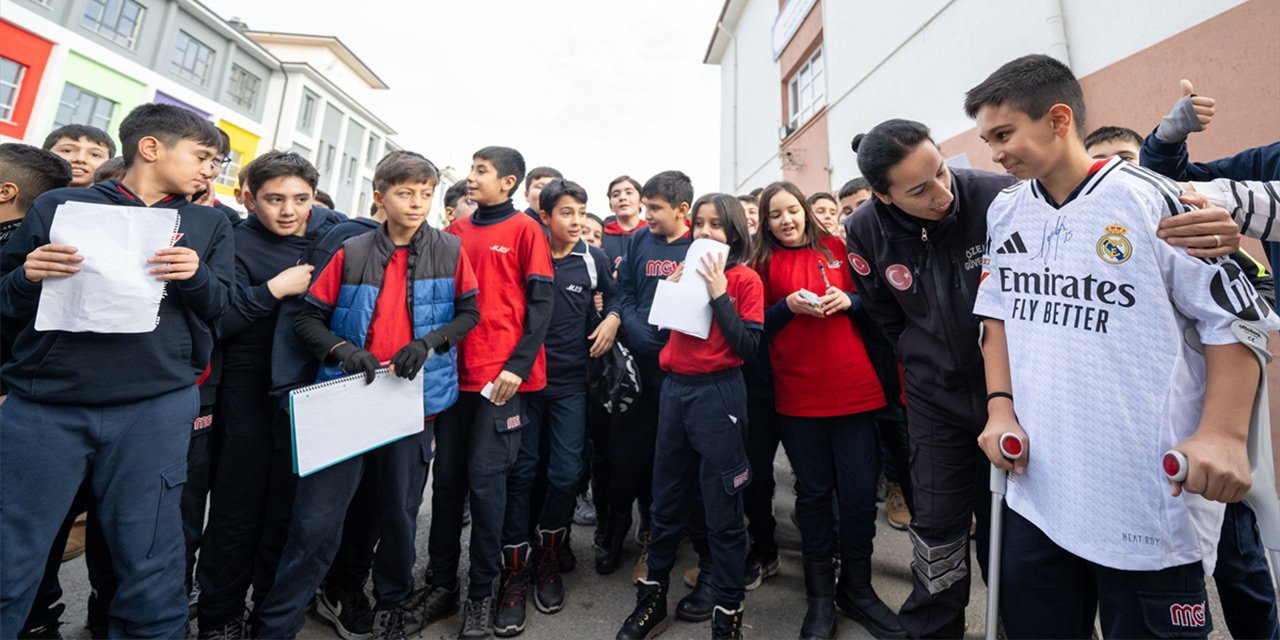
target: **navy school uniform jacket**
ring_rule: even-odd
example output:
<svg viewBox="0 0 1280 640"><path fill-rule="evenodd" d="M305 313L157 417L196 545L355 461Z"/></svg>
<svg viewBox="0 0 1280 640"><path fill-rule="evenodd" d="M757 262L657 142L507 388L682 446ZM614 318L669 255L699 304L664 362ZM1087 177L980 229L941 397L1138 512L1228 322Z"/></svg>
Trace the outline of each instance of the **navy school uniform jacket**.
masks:
<svg viewBox="0 0 1280 640"><path fill-rule="evenodd" d="M586 393L589 346L586 338L598 323L590 320L595 318L594 293L598 291L604 295L604 315L620 315L616 286L611 277L611 267L604 252L579 240L572 252L560 259L553 258L554 278L554 300L551 323L544 342L546 357L547 385L540 395L551 396Z"/></svg>
<svg viewBox="0 0 1280 640"><path fill-rule="evenodd" d="M298 312L304 308L303 296L286 299L282 304L274 328L271 356L271 394L286 398L289 391L311 384L316 380L319 367L319 363L311 354L295 332L294 325ZM371 218L341 219L343 214L336 214L340 220L314 242L304 263L315 266L312 279L313 283L333 256L347 239L378 229L379 223Z"/></svg>
<svg viewBox="0 0 1280 640"><path fill-rule="evenodd" d="M267 282L285 269L304 263L312 243L341 221L339 215L323 207L315 206L311 209L305 236L279 236L268 229L253 215L234 229L235 242L236 288L229 307L214 326L223 357L221 385L226 386L243 386L268 387L271 379L270 363L276 322L283 304L270 293Z"/></svg>
<svg viewBox="0 0 1280 640"><path fill-rule="evenodd" d="M1156 139L1153 131L1144 141L1139 158L1141 166L1177 181L1208 181L1218 178L1226 178L1236 180L1280 180L1280 142L1274 142L1267 145L1247 149L1233 156L1205 162L1189 162L1186 142L1166 143Z"/></svg>
<svg viewBox="0 0 1280 640"><path fill-rule="evenodd" d="M636 227L628 231L617 224L615 216L611 216L606 219L602 234L602 248L609 259L610 264L612 269L616 270L626 250L628 243L635 232L647 225L642 218Z"/></svg>
<svg viewBox="0 0 1280 640"><path fill-rule="evenodd" d="M229 206L217 201L216 200L213 206L224 214L232 226L236 227L243 223L245 219L241 217L239 212Z"/></svg>
<svg viewBox="0 0 1280 640"><path fill-rule="evenodd" d="M977 432L984 427L987 416L984 366L978 346L978 321L972 314L987 241L986 211L994 197L1017 180L1010 176L965 169L952 169L954 200L952 212L940 221L927 221L911 217L895 207L871 198L846 219L847 261L864 308L883 331L903 365L909 413L934 423L952 425Z"/></svg>
<svg viewBox="0 0 1280 640"><path fill-rule="evenodd" d="M155 331L135 334L98 334L35 330L33 325L42 285L27 280L22 265L29 251L46 244L57 206L69 201L131 206L146 206L115 179L86 188L72 188L53 190L38 197L21 225L0 254L0 315L17 319L22 328L16 332L12 358L3 368L3 377L12 393L30 401L76 405L107 405L139 401L194 385L208 364L213 342L212 325L228 306L234 278L234 252L231 226L221 212L172 196L151 206L177 209L181 217L175 246L192 248L202 261L193 278L167 283Z"/></svg>
<svg viewBox="0 0 1280 640"><path fill-rule="evenodd" d="M627 344L638 358L649 362L655 368L659 353L666 342L668 332L659 330L647 321L658 281L670 275L683 260L692 241L691 234L687 233L682 237L669 244L665 238L654 234L646 227L637 230L631 237L627 250L618 268L618 282L622 327L625 331Z"/></svg>

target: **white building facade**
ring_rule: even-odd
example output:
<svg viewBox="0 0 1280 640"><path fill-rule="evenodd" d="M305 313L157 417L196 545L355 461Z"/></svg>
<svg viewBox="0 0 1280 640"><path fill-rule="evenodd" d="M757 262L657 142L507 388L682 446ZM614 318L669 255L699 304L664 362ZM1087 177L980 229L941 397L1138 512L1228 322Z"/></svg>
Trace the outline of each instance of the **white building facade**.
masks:
<svg viewBox="0 0 1280 640"><path fill-rule="evenodd" d="M834 0L727 0L712 34L705 61L722 67L721 187L739 194L784 177L808 192L833 190L859 174L849 143L854 135L890 118L909 118L927 124L949 158L977 167L998 170L963 111L963 94L1008 60L1030 53L1047 53L1069 64L1085 88L1089 130L1104 125L1126 126L1146 135L1179 96L1179 79L1191 78L1198 92L1219 99L1219 115L1209 129L1188 141L1193 157L1216 158L1280 138L1280 45L1273 34L1280 32L1280 3L1264 0L1071 0L921 0L881 3Z"/></svg>

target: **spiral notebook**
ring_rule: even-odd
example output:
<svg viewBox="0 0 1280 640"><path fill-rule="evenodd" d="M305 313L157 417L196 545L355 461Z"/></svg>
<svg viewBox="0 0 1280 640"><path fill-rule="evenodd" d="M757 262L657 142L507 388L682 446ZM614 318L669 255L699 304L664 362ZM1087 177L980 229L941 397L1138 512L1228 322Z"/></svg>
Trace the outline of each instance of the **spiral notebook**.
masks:
<svg viewBox="0 0 1280 640"><path fill-rule="evenodd" d="M423 395L424 375L418 375L413 381L397 377L384 368L378 370L374 383L366 384L363 373L312 385L292 391L289 397L293 451L293 472L302 477L401 439L423 431L424 413Z"/></svg>

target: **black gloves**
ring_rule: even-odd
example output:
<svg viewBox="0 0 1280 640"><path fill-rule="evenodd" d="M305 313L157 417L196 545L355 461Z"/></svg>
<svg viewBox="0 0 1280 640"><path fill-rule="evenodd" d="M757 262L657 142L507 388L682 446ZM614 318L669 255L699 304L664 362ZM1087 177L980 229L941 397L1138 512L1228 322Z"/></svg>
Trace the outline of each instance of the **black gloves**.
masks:
<svg viewBox="0 0 1280 640"><path fill-rule="evenodd" d="M379 362L370 352L359 348L348 342L344 342L335 347L332 353L333 358L340 362L340 367L345 373L350 374L364 373L367 385L375 380Z"/></svg>
<svg viewBox="0 0 1280 640"><path fill-rule="evenodd" d="M422 338L411 341L397 352L391 360L395 373L399 377L411 380L415 378L432 351L445 342L444 336L437 332L431 332Z"/></svg>

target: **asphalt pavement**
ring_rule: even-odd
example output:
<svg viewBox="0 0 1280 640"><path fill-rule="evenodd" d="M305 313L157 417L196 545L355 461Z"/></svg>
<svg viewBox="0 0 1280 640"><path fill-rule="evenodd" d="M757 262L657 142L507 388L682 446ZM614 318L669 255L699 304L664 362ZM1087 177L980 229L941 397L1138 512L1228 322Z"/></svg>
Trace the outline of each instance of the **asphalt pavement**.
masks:
<svg viewBox="0 0 1280 640"><path fill-rule="evenodd" d="M629 578L640 549L628 540L623 567L611 576L599 576L593 569L592 527L575 527L572 545L578 559L578 569L564 576L567 594L565 608L552 616L538 613L530 597L526 628L520 639L545 640L612 638L634 605L634 591ZM805 609L800 537L790 518L793 508L792 477L787 459L780 448L775 464L777 537L780 548L781 571L746 596L743 635L750 639L788 639L797 637ZM897 611L911 591L910 560L912 551L908 533L890 528L881 509L878 515L873 562L873 584L885 602ZM91 638L84 625L88 587L83 556L63 564L60 574L65 592L62 634L70 640ZM674 619L675 602L688 591L678 575L697 562L691 547L683 545L673 574L670 601L672 623L662 638L675 640L710 638L710 623L690 623ZM983 637L986 593L981 579L974 579L966 619L966 638ZM426 627L418 637L432 640L456 638L461 622L460 615ZM415 571L420 581L426 558L426 535L430 520L429 493L419 517L418 548L419 565ZM300 638L339 638L329 624L311 612ZM1215 587L1209 581L1215 640L1228 638ZM870 634L847 617L839 617L838 637L842 639L871 638ZM465 545L462 572L466 572ZM469 528L464 533L465 544Z"/></svg>

